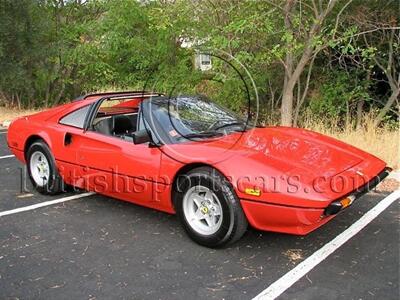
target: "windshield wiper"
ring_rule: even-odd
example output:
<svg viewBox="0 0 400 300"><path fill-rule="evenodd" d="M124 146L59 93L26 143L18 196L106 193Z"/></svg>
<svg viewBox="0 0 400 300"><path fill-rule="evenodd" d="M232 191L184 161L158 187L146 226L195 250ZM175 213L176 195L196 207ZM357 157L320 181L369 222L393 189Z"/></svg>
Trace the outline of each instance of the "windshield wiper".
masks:
<svg viewBox="0 0 400 300"><path fill-rule="evenodd" d="M192 133L185 135L179 136L182 138L190 139L191 138L205 138L217 136L222 136L223 134L224 133L213 131L207 131L209 132L204 132Z"/></svg>
<svg viewBox="0 0 400 300"><path fill-rule="evenodd" d="M241 130L245 130L246 126L246 124L242 122L233 122L225 124L224 124L220 126L214 128L214 130L218 130L228 127L241 125L244 128Z"/></svg>

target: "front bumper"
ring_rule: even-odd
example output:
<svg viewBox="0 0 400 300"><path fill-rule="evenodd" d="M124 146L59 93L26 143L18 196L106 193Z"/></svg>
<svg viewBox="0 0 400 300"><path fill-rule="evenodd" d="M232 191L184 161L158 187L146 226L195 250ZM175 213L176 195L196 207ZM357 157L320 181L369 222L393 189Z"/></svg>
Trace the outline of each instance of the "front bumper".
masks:
<svg viewBox="0 0 400 300"><path fill-rule="evenodd" d="M337 203L346 198L354 196L354 200L371 190L386 177L387 177L391 169L386 168L371 180L348 195L331 203L327 208L310 208L298 207L261 202L247 199L241 199L241 205L249 222L254 228L265 231L271 231L299 235L306 235L329 221L339 212L346 208L342 204L339 208Z"/></svg>
<svg viewBox="0 0 400 300"><path fill-rule="evenodd" d="M335 216L332 216L323 217L324 212L324 208L310 208L294 207L268 203L259 202L245 199L241 199L241 205L251 226L259 230L285 233L299 235L305 235L326 223Z"/></svg>
<svg viewBox="0 0 400 300"><path fill-rule="evenodd" d="M387 177L392 169L387 167L384 170L368 182L350 194L338 200L334 201L325 209L324 214L326 216L334 215L338 213L344 209L350 206L353 202L355 200L361 197L361 196L375 188L379 183Z"/></svg>

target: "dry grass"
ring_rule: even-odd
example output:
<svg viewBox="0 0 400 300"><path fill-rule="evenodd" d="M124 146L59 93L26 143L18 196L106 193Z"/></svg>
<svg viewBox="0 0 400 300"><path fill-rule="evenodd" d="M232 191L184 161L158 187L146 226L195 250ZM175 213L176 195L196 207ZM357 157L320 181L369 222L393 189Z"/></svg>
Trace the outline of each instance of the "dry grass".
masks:
<svg viewBox="0 0 400 300"><path fill-rule="evenodd" d="M389 166L395 169L400 169L400 131L386 127L380 128L376 128L373 126L374 114L370 114L363 117L363 125L358 129L354 129L354 124L349 124L342 126L335 125L330 127L326 126L326 122L311 120L311 119L303 121L303 126L307 128L335 138L371 153L385 161Z"/></svg>
<svg viewBox="0 0 400 300"><path fill-rule="evenodd" d="M38 112L38 110L20 110L13 108L0 107L0 124L1 125L3 121L9 120L10 121L18 117L27 115L32 114L36 112Z"/></svg>

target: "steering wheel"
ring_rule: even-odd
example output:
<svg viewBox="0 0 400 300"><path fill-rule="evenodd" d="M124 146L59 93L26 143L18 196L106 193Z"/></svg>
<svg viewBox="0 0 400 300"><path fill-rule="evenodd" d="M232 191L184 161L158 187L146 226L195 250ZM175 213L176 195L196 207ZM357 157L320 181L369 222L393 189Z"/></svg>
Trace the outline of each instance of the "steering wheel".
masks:
<svg viewBox="0 0 400 300"><path fill-rule="evenodd" d="M208 130L210 130L214 128L215 126L216 125L221 122L225 121L229 121L231 119L227 118L223 118L225 119L219 119L212 123L207 129Z"/></svg>
<svg viewBox="0 0 400 300"><path fill-rule="evenodd" d="M218 120L214 122L207 128L207 131L211 130L214 126L221 122L221 120Z"/></svg>

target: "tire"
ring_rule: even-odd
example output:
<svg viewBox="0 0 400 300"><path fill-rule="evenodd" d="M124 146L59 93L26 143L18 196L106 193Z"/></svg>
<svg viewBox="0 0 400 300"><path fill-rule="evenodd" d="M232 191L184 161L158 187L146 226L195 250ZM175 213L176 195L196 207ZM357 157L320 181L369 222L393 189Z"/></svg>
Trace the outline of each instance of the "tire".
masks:
<svg viewBox="0 0 400 300"><path fill-rule="evenodd" d="M55 161L53 156L47 144L43 141L35 141L29 148L26 154L27 162L28 173L33 186L39 193L47 195L53 195L61 193L65 191L65 185L56 167Z"/></svg>
<svg viewBox="0 0 400 300"><path fill-rule="evenodd" d="M240 204L239 200L231 185L223 175L213 168L207 167L199 167L188 172L185 176L178 178L174 191L174 202L176 211L184 229L192 240L199 244L207 247L216 248L224 246L233 243L241 238L247 229L248 223Z"/></svg>

